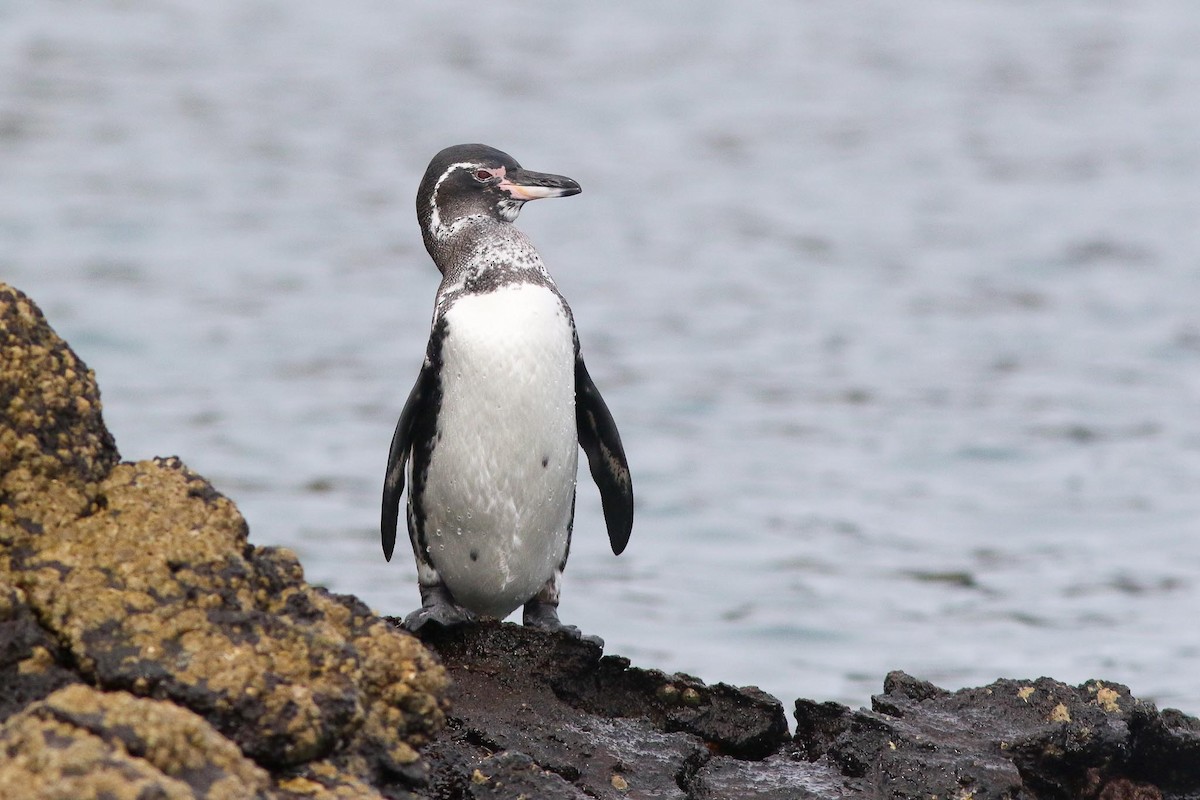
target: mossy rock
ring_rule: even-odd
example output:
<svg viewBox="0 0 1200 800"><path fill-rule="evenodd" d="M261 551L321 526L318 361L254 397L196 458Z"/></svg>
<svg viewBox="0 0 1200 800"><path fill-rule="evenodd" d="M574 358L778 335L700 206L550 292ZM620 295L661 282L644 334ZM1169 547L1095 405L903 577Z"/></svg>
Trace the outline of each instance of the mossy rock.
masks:
<svg viewBox="0 0 1200 800"><path fill-rule="evenodd" d="M417 751L444 724L445 671L419 642L378 617L356 599L336 596L307 584L295 555L285 549L250 546L246 523L233 503L174 457L123 464L103 423L95 378L47 324L39 309L22 294L0 283L0 575L0 622L25 637L0 664L0 675L46 673L45 681L24 681L26 701L42 698L63 684L79 679L100 689L171 701L200 715L260 766L298 776L318 762L338 773L330 785L378 784L411 781L422 774Z"/></svg>
<svg viewBox="0 0 1200 800"><path fill-rule="evenodd" d="M62 689L11 717L0 730L0 797L12 798L141 800L150 796L167 800L240 800L266 796L271 781L268 773L242 754L237 747L196 714L170 703L137 698L127 693L105 693L81 684Z"/></svg>
<svg viewBox="0 0 1200 800"><path fill-rule="evenodd" d="M5 523L33 529L51 520L60 522L87 512L94 498L97 484L119 460L118 450L102 419L99 393L94 374L47 323L40 309L25 294L0 282L0 538Z"/></svg>
<svg viewBox="0 0 1200 800"><path fill-rule="evenodd" d="M79 682L78 676L64 665L65 656L56 639L42 628L22 591L0 580L0 723L30 703L44 698L64 686Z"/></svg>

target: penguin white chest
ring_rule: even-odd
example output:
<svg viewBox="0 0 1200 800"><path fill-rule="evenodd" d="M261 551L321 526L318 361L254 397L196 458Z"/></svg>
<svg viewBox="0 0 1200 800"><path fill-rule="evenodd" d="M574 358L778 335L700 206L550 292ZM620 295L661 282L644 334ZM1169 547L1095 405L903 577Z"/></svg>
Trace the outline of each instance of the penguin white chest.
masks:
<svg viewBox="0 0 1200 800"><path fill-rule="evenodd" d="M445 338L442 344L441 396L436 435L421 500L429 558L459 603L475 612L503 618L532 597L551 579L565 557L573 510L578 458L574 387L574 349L572 324L559 295L545 286L512 283L489 292L460 296L445 312Z"/></svg>

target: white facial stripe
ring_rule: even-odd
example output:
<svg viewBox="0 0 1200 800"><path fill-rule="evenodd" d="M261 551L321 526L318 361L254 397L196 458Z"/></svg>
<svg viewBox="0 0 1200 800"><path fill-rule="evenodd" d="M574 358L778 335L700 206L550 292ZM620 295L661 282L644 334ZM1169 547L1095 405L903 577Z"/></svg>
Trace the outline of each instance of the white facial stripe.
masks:
<svg viewBox="0 0 1200 800"><path fill-rule="evenodd" d="M478 168L482 166L475 162L458 162L449 166L435 183L430 199L431 211L431 227L435 238L442 241L453 232L454 228L443 228L440 219L437 202L438 193L442 184L455 170L467 168Z"/></svg>

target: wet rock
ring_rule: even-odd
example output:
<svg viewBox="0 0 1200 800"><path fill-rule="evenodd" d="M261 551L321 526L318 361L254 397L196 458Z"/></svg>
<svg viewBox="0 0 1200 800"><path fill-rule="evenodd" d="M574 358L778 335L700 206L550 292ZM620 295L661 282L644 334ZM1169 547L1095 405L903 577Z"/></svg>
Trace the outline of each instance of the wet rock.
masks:
<svg viewBox="0 0 1200 800"><path fill-rule="evenodd" d="M797 732L791 740L779 728L775 702L754 689L706 685L692 677L631 668L623 658L602 657L597 644L508 624L488 623L448 631L432 629L425 640L438 652L454 681L449 724L428 751L433 774L428 796L447 799L483 797L671 797L691 800L843 798L1086 798L1200 798L1200 721L1134 699L1125 687L1094 680L1076 688L1045 678L1034 681L1000 680L986 687L950 692L897 671L888 675L871 708L855 711L839 704L796 701ZM503 754L504 770L494 765Z"/></svg>
<svg viewBox="0 0 1200 800"><path fill-rule="evenodd" d="M764 757L779 750L789 740L782 704L754 688L740 689L722 684L710 687L695 678L630 667L627 659L601 656L600 645L559 633L548 633L515 625L487 622L463 628L427 630L424 640L437 651L453 680L448 726L429 749L434 798L515 797L519 794L491 794L499 783L529 787L528 797L717 797L710 787L726 785L718 774L723 764ZM828 768L801 762L798 768L824 776L833 773ZM507 754L500 770L492 760L497 752Z"/></svg>
<svg viewBox="0 0 1200 800"><path fill-rule="evenodd" d="M802 700L796 703L797 733L791 740L779 728L775 702L754 689L706 685L694 678L632 668L620 657L603 657L596 644L508 624L488 623L458 629L428 631L426 641L438 652L454 681L449 724L428 751L433 774L428 796L440 798L513 797L669 797L708 800L723 798L973 798L1186 798L1200 796L1200 721L1133 699L1125 687L1096 680L1075 688L1046 678L1033 681L1002 680L985 687L951 692L898 671L888 675L870 710Z"/></svg>
<svg viewBox="0 0 1200 800"><path fill-rule="evenodd" d="M838 798L863 796L847 790L843 777L825 765L808 763L794 748L788 747L779 754L758 762L742 761L730 758L717 758L708 763L685 783L688 800L831 800Z"/></svg>
<svg viewBox="0 0 1200 800"><path fill-rule="evenodd" d="M556 684L556 690L562 697L580 708L611 716L648 718L656 727L666 731L682 731L699 737L711 751L744 759L758 759L774 753L788 736L786 718L781 702L754 687L740 688L721 683L710 687L698 678L682 674L668 675L660 671L631 668L629 660L618 656L601 658L593 671L572 677L565 677Z"/></svg>
<svg viewBox="0 0 1200 800"><path fill-rule="evenodd" d="M1030 681L1001 680L984 687L948 692L899 672L888 675L883 694L873 698L872 709L856 711L834 704L796 701L797 746L810 760L835 764L856 796L885 796L899 798L957 797L1102 798L1179 798L1200 796L1200 722L1171 710L1160 713L1153 705L1134 699L1125 686L1093 680L1076 688L1047 678Z"/></svg>
<svg viewBox="0 0 1200 800"><path fill-rule="evenodd" d="M542 768L530 757L518 752L502 751L495 755L483 758L462 785L461 796L473 800L483 800L493 798L499 800L524 796L541 800L586 800L589 796L559 775Z"/></svg>

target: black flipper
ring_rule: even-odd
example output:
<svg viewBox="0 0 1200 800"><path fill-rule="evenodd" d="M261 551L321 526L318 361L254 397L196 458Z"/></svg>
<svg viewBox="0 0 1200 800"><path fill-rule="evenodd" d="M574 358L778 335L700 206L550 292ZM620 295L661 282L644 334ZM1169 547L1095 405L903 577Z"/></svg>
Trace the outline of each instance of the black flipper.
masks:
<svg viewBox="0 0 1200 800"><path fill-rule="evenodd" d="M631 475L616 425L604 401L589 375L577 349L575 367L576 416L579 442L587 456L591 474L600 491L604 515L613 552L618 555L625 549L631 534L634 508Z"/></svg>
<svg viewBox="0 0 1200 800"><path fill-rule="evenodd" d="M381 525L382 543L385 559L390 561L396 541L400 499L403 493L405 480L405 469L413 444L413 433L417 420L425 411L436 381L433 367L427 358L412 389L397 423L390 448L383 490Z"/></svg>

